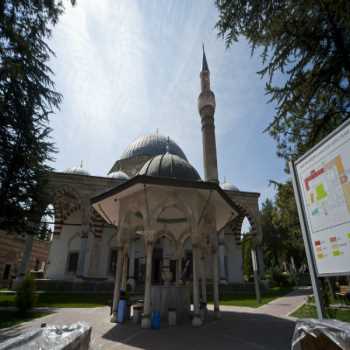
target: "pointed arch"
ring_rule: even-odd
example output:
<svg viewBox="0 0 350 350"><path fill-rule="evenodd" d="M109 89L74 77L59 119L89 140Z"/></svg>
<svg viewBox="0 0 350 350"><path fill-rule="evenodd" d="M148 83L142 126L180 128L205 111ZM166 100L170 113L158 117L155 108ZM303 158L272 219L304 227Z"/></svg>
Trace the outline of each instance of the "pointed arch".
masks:
<svg viewBox="0 0 350 350"><path fill-rule="evenodd" d="M82 209L82 199L80 193L72 187L68 185L66 185L57 189L54 193L52 197L52 205L54 206L55 216L54 235L58 235L61 233L64 222L74 213Z"/></svg>

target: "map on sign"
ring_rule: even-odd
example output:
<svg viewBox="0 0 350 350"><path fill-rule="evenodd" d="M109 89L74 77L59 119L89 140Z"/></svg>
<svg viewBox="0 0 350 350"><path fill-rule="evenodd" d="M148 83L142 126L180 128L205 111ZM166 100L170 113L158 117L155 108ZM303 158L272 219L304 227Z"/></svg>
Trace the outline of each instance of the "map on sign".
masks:
<svg viewBox="0 0 350 350"><path fill-rule="evenodd" d="M345 170L343 161L341 155L338 155L318 169L311 170L310 174L304 180L304 185L307 196L307 205L310 215L313 232L321 231L328 228L341 224L350 220L350 193L349 170ZM332 216L332 220L327 220Z"/></svg>
<svg viewBox="0 0 350 350"><path fill-rule="evenodd" d="M325 142L319 146L307 156L296 162L296 170L299 181L312 247L319 275L350 273L350 124L335 134Z"/></svg>

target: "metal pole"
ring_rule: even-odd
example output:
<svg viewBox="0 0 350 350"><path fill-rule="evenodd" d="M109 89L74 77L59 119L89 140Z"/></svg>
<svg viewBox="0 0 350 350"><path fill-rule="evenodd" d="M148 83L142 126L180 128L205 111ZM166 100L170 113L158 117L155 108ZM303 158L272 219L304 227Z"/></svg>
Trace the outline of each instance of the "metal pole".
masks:
<svg viewBox="0 0 350 350"><path fill-rule="evenodd" d="M289 164L290 172L292 176L293 187L296 201L302 234L305 247L306 254L311 280L314 295L318 318L321 320L324 318L325 313L319 281L317 277L315 263L313 259L309 237L308 227L306 223L305 211L302 200L300 191L300 187L295 168L294 162L290 161Z"/></svg>
<svg viewBox="0 0 350 350"><path fill-rule="evenodd" d="M256 252L255 248L252 248L251 251L252 262L254 279L255 291L257 304L260 304L261 300L261 296L259 283L259 279L258 268Z"/></svg>

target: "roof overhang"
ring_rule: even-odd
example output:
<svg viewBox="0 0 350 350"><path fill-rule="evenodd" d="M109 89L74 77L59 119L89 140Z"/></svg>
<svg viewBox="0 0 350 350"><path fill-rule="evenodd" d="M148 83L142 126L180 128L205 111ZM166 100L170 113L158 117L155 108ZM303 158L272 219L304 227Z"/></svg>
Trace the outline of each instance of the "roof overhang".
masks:
<svg viewBox="0 0 350 350"><path fill-rule="evenodd" d="M130 196L149 187L158 188L162 187L167 188L172 188L180 190L192 189L202 193L214 193L214 196L211 196L212 204L216 207L217 227L218 231L237 215L241 210L239 206L222 190L218 184L213 182L193 181L182 180L170 178L153 177L142 175L138 175L129 180L124 183L91 198L91 204L100 215L109 223L118 227L119 220L120 204L120 199Z"/></svg>

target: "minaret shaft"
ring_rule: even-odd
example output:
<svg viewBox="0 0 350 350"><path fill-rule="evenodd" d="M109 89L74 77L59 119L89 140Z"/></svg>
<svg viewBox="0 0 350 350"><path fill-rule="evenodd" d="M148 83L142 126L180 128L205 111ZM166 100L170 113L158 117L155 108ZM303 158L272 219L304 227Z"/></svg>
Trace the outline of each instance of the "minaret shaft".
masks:
<svg viewBox="0 0 350 350"><path fill-rule="evenodd" d="M202 117L202 132L203 152L203 156L205 179L207 181L218 182L218 175L216 150L215 129L214 122L214 118L209 116L205 116L207 117Z"/></svg>
<svg viewBox="0 0 350 350"><path fill-rule="evenodd" d="M201 117L202 131L203 154L205 181L218 182L217 154L216 149L215 128L214 121L215 105L215 95L210 89L210 73L203 48L203 57L202 70L200 74L201 84L201 92L198 98L198 109Z"/></svg>

